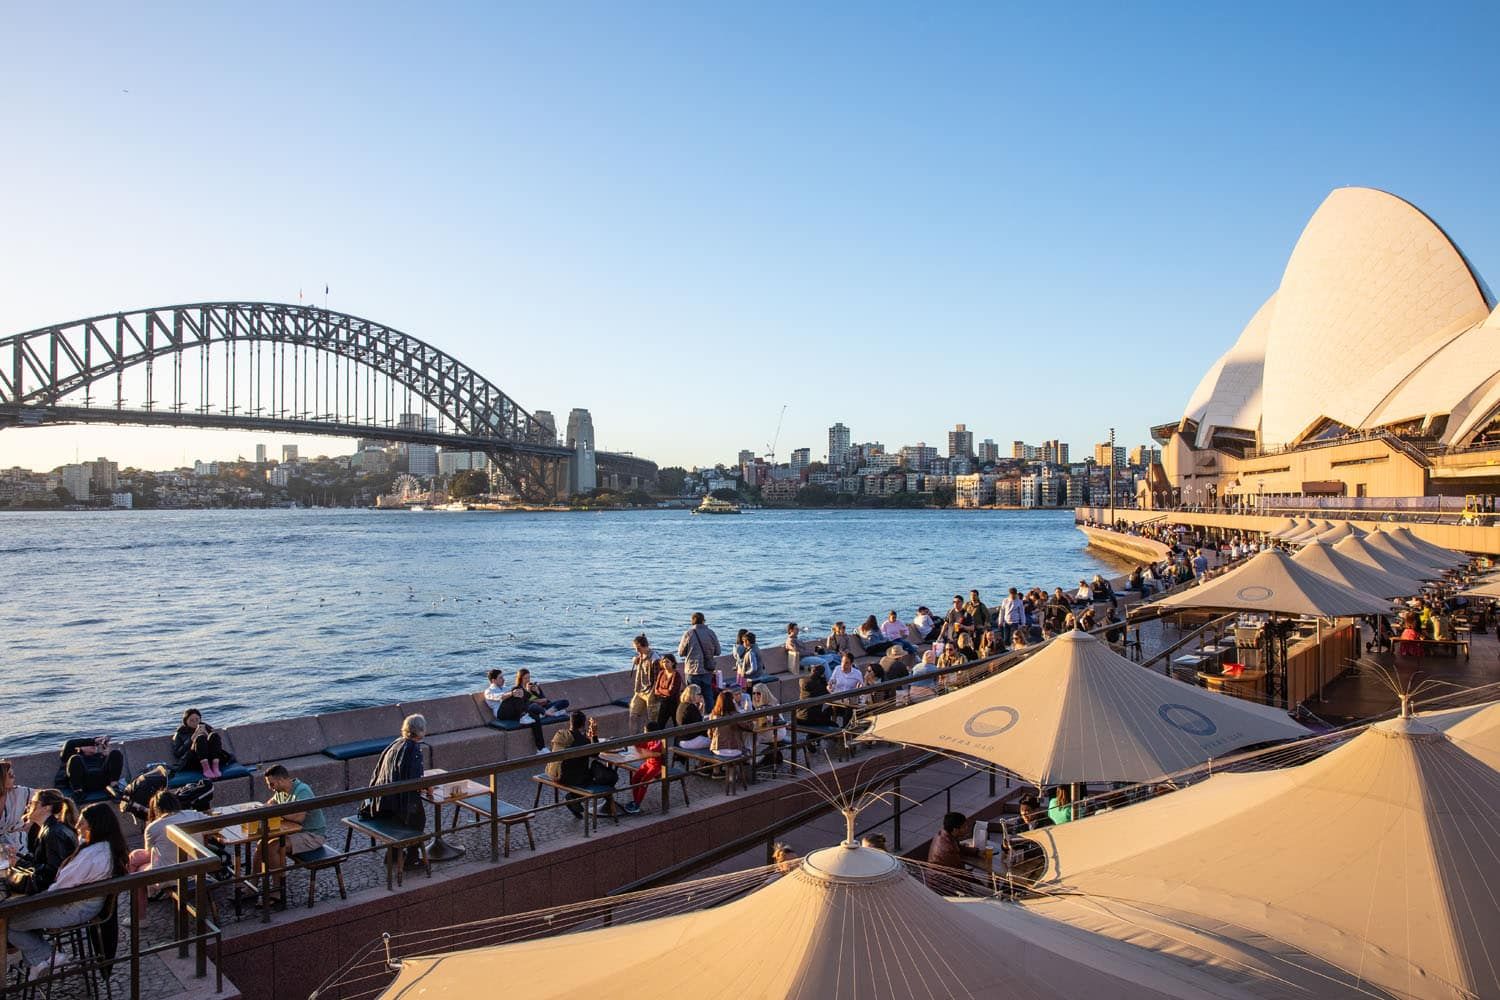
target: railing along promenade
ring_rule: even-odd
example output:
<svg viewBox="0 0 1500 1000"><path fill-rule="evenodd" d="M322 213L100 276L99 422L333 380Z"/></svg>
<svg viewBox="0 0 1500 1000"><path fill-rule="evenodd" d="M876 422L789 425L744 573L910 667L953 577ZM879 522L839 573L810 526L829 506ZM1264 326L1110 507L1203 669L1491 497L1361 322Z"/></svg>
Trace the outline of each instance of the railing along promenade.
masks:
<svg viewBox="0 0 1500 1000"><path fill-rule="evenodd" d="M628 749L642 741L638 733L537 756L475 765L407 781L335 792L291 803L260 806L167 827L168 836L177 849L177 861L170 865L63 890L0 900L0 941L10 920L69 902L108 899L175 882L173 934L169 941L143 946L140 920L129 920L128 949L106 964L128 964L131 1000L141 997L141 959L175 949L180 958L194 957L194 975L206 979L211 942L219 943L223 931L212 918L210 874L220 871L224 861L204 845L202 837L230 827L255 825L258 856L264 858L273 838L272 821L289 815L334 808L390 795L423 791L470 780L488 784L490 817L449 827L447 832L488 828L491 863L501 863L500 785L503 777L534 774L538 766ZM794 753L800 732L809 732L797 720L798 710L862 699L873 708L895 707L895 692L915 686L962 687L1020 663L1045 647L1050 639L1025 648L853 689L736 713L731 721L741 723L784 715ZM660 783L663 813L670 811L670 786L672 755L674 740L711 733L723 720L708 720L660 730L650 735L664 742L667 754ZM261 900L269 899L273 878L292 870L284 866L257 871ZM817 729L812 739L848 738L855 723L833 733ZM1095 635L1128 627L1122 621L1090 629ZM7 978L0 978L0 1000L17 992ZM55 977L76 975L79 965L60 965ZM348 850L349 856L387 850L383 845ZM261 923L271 922L271 908L261 907ZM546 804L531 811L557 808Z"/></svg>

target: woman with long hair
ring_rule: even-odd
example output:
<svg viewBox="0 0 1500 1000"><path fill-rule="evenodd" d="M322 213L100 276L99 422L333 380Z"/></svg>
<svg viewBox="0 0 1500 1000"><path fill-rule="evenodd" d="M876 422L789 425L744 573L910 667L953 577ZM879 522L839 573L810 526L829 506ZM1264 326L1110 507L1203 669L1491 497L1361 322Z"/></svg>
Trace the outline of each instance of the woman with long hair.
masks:
<svg viewBox="0 0 1500 1000"><path fill-rule="evenodd" d="M75 852L78 839L73 828L77 818L77 807L56 788L34 790L22 819L25 843L7 877L7 883L11 892L30 895L46 891L55 881L62 866Z"/></svg>
<svg viewBox="0 0 1500 1000"><path fill-rule="evenodd" d="M191 707L183 713L181 725L176 729L172 738L172 753L175 759L177 770L200 771L205 778L215 780L222 777L221 770L224 765L233 763L233 757L226 752L223 743L223 735L204 722L201 711Z"/></svg>
<svg viewBox="0 0 1500 1000"><path fill-rule="evenodd" d="M701 688L697 685L687 685L683 691L676 712L674 721L677 726L684 726L702 722L704 718L703 712L704 702ZM709 748L712 739L705 732L693 736L677 739L677 745L685 749L696 750Z"/></svg>
<svg viewBox="0 0 1500 1000"><path fill-rule="evenodd" d="M655 661L653 680L647 702L647 716L649 720L656 721L662 729L671 725L678 715L680 705L686 697L683 678L675 657L671 654L664 654ZM688 684L688 689L697 686Z"/></svg>
<svg viewBox="0 0 1500 1000"><path fill-rule="evenodd" d="M127 873L129 850L116 813L108 804L100 802L87 806L77 821L77 849L63 864L56 878L47 891L60 891L121 876ZM34 976L49 972L55 967L58 956L52 952L42 932L48 929L74 927L98 917L104 908L104 899L80 900L24 914L9 921L8 932L11 943L21 950Z"/></svg>
<svg viewBox="0 0 1500 1000"><path fill-rule="evenodd" d="M734 721L738 714L733 693L725 689L718 696L710 719L721 722L710 729L710 750L717 755L728 757L737 757L743 754L743 735L748 727L743 721Z"/></svg>
<svg viewBox="0 0 1500 1000"><path fill-rule="evenodd" d="M17 781L13 764L10 760L0 759L0 852L8 851L7 860L12 860L24 848L26 825L22 821L34 790L22 785Z"/></svg>

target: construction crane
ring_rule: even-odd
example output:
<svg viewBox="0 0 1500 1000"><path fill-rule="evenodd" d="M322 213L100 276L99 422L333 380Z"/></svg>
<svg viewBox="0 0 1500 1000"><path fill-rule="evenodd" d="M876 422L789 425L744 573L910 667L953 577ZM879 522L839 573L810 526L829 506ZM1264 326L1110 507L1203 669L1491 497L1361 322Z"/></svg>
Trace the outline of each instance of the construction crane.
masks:
<svg viewBox="0 0 1500 1000"><path fill-rule="evenodd" d="M779 436L783 423L788 404L784 404L781 411L776 429L772 440L768 446L768 450L765 457L770 465L774 466L776 462L775 458L777 442L779 441Z"/></svg>

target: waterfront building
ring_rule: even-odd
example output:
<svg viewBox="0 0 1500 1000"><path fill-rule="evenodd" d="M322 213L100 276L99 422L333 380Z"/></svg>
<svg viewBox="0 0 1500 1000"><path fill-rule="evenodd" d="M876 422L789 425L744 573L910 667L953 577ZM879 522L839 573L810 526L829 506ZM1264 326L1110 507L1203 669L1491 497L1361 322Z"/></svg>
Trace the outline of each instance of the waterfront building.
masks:
<svg viewBox="0 0 1500 1000"><path fill-rule="evenodd" d="M1257 496L1294 494L1375 498L1500 492L1500 466L1492 463L1500 438L1500 359L1493 346L1500 335L1500 314L1493 294L1449 236L1421 211L1393 194L1352 186L1336 190L1316 210L1293 249L1279 282L1226 353L1213 364L1193 392L1180 418L1151 430L1161 449L1161 468L1153 468L1147 498L1153 504L1255 505Z"/></svg>
<svg viewBox="0 0 1500 1000"><path fill-rule="evenodd" d="M281 461L285 463L288 462L297 462L299 455L299 446L295 444L282 445L281 451L282 455Z"/></svg>
<svg viewBox="0 0 1500 1000"><path fill-rule="evenodd" d="M113 492L118 484L118 464L101 456L93 462L84 464L89 471L90 476L91 490L93 494L105 494Z"/></svg>
<svg viewBox="0 0 1500 1000"><path fill-rule="evenodd" d="M762 499L768 502L791 502L795 500L802 487L800 479L779 479L773 478L762 487L761 493Z"/></svg>
<svg viewBox="0 0 1500 1000"><path fill-rule="evenodd" d="M1044 467L1040 472L1030 473L1020 478L1020 506L1030 508L1059 506L1063 502L1064 484L1065 480L1054 473L1051 467Z"/></svg>
<svg viewBox="0 0 1500 1000"><path fill-rule="evenodd" d="M977 473L957 476L954 478L955 506L962 508L975 508L995 504L997 476L993 474Z"/></svg>
<svg viewBox="0 0 1500 1000"><path fill-rule="evenodd" d="M283 489L287 487L292 479L296 474L296 466L289 464L281 464L266 471L266 479L269 485L274 488Z"/></svg>
<svg viewBox="0 0 1500 1000"><path fill-rule="evenodd" d="M134 503L134 495L127 491L118 491L110 494L110 500L112 508L121 509L133 509Z"/></svg>
<svg viewBox="0 0 1500 1000"><path fill-rule="evenodd" d="M971 458L974 453L973 433L968 430L965 424L959 422L953 430L947 433L949 459L958 457Z"/></svg>
<svg viewBox="0 0 1500 1000"><path fill-rule="evenodd" d="M849 428L839 422L828 429L828 465L831 470L842 470L848 462L851 438Z"/></svg>
<svg viewBox="0 0 1500 1000"><path fill-rule="evenodd" d="M996 506L1015 507L1020 506L1021 496L1021 477L1016 475L997 477L994 486L994 502Z"/></svg>

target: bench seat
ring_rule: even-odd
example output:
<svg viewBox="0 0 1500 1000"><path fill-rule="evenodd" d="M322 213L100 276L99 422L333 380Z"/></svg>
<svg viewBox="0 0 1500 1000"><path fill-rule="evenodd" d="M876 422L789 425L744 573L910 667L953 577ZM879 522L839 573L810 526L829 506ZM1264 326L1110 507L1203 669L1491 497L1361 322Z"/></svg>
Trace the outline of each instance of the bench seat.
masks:
<svg viewBox="0 0 1500 1000"><path fill-rule="evenodd" d="M384 751L397 737L393 735L388 737L359 740L325 747L322 751L324 755L335 760L346 761L362 757L377 755Z"/></svg>
<svg viewBox="0 0 1500 1000"><path fill-rule="evenodd" d="M176 789L204 779L204 776L200 770L180 770L173 773L168 782L168 789ZM257 767L237 763L221 769L221 779L214 779L216 783L220 780L227 781L240 778L249 778L256 773Z"/></svg>

